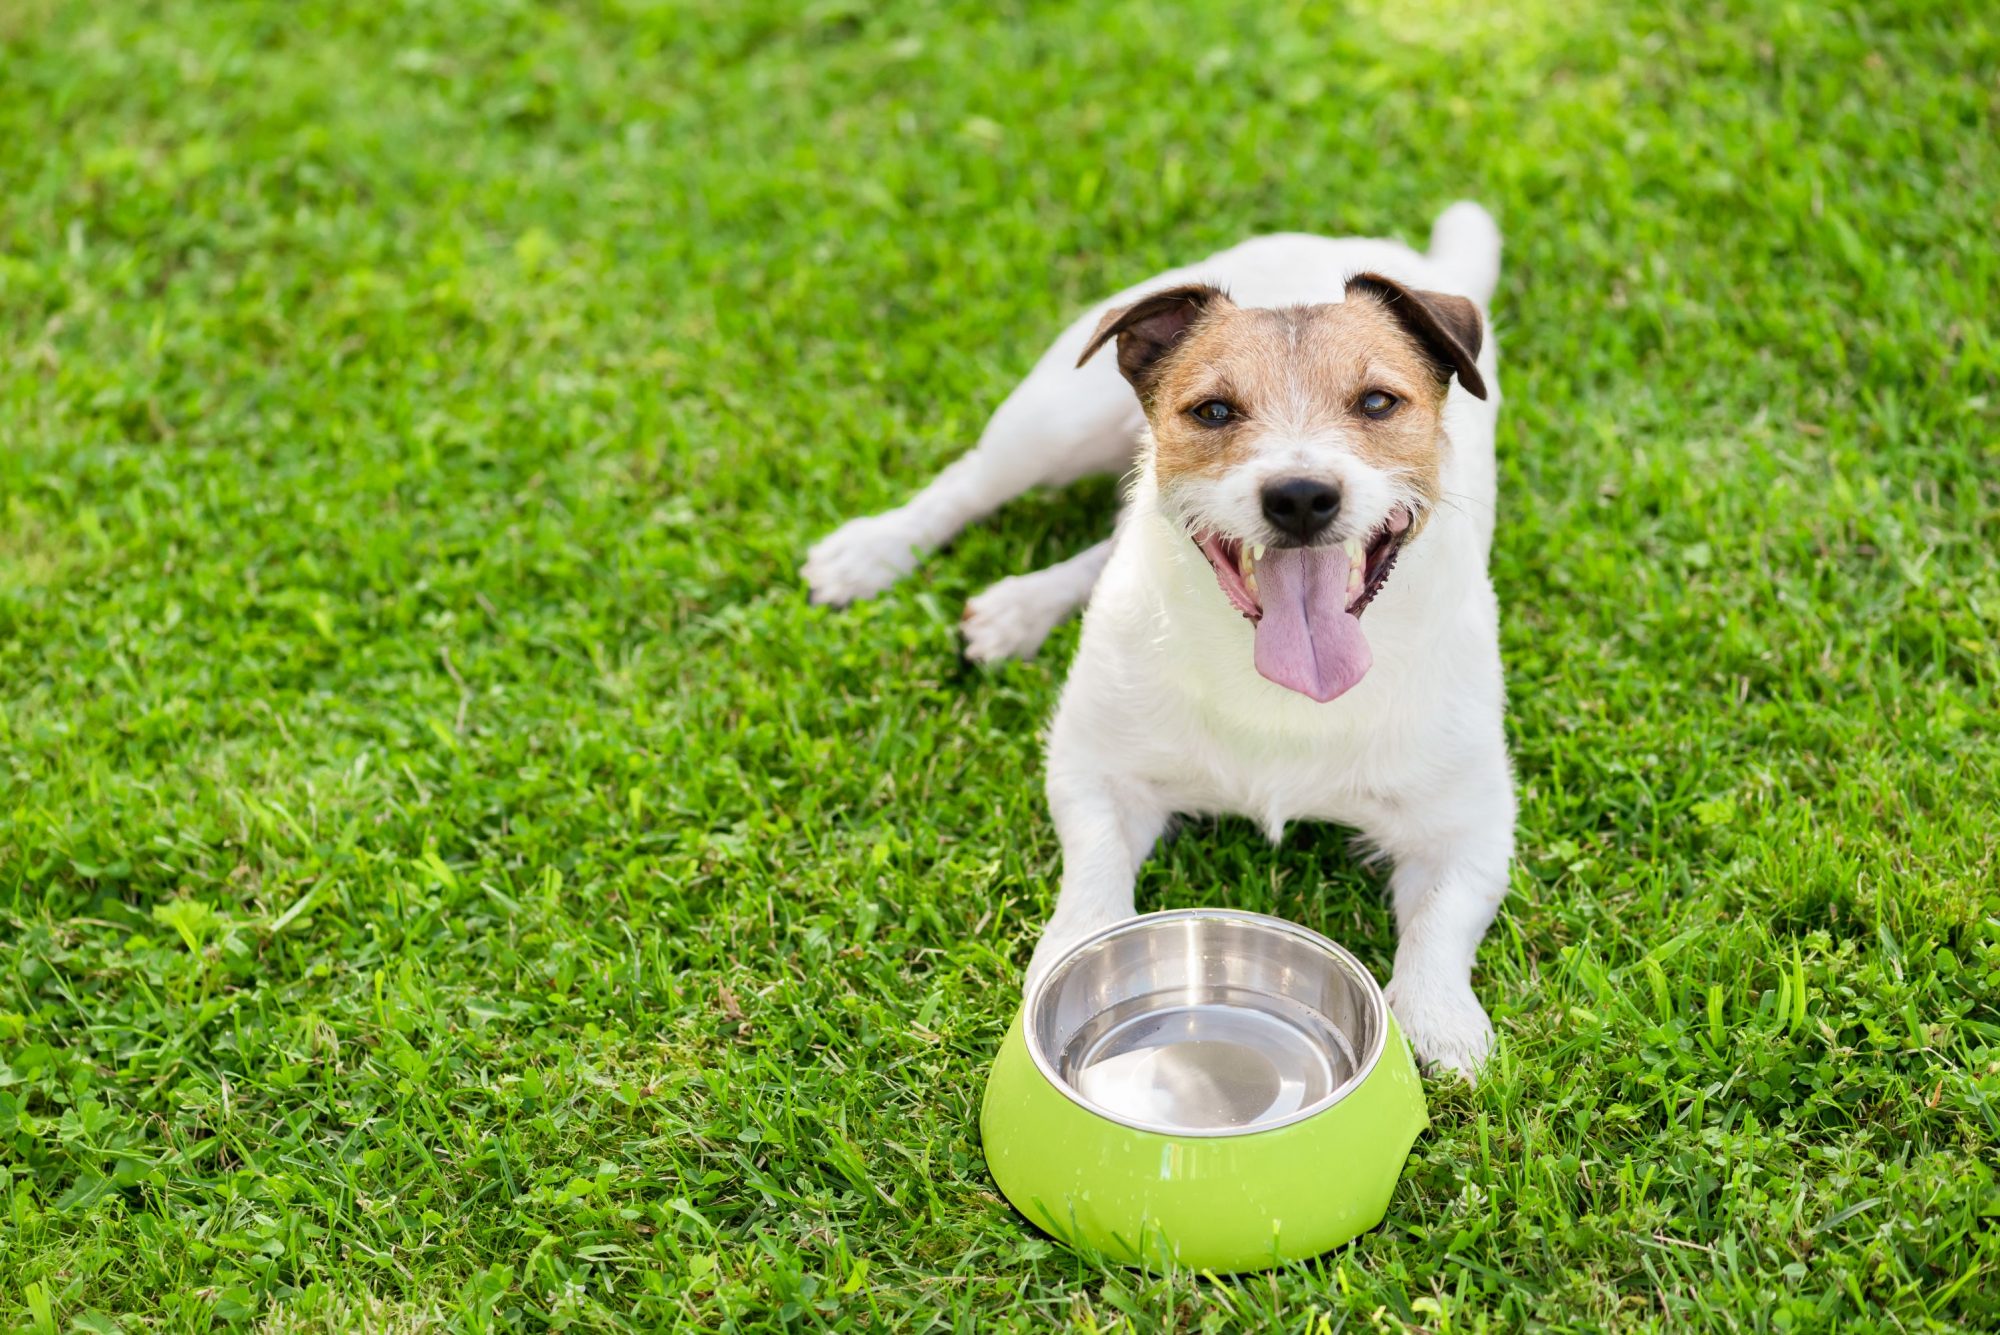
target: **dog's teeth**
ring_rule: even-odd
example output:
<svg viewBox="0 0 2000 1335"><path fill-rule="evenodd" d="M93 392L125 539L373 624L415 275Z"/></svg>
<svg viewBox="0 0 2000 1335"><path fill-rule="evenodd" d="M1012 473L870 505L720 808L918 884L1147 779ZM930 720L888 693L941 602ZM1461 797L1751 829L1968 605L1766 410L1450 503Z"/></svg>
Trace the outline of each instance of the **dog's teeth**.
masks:
<svg viewBox="0 0 2000 1335"><path fill-rule="evenodd" d="M1266 552L1266 548L1264 544L1254 544L1251 550L1254 560L1262 560Z"/></svg>
<svg viewBox="0 0 2000 1335"><path fill-rule="evenodd" d="M1350 538L1344 544L1345 550L1352 564L1358 565L1363 560L1364 550L1360 538Z"/></svg>
<svg viewBox="0 0 2000 1335"><path fill-rule="evenodd" d="M1347 597L1351 603L1361 592L1363 585L1363 575L1360 565L1351 566L1347 586Z"/></svg>
<svg viewBox="0 0 2000 1335"><path fill-rule="evenodd" d="M1253 597L1257 595L1258 591L1258 585L1256 577L1254 573L1245 574L1245 585L1247 590Z"/></svg>
<svg viewBox="0 0 2000 1335"><path fill-rule="evenodd" d="M1254 557L1251 547L1240 548L1238 561L1239 573L1246 578L1250 577L1254 567Z"/></svg>

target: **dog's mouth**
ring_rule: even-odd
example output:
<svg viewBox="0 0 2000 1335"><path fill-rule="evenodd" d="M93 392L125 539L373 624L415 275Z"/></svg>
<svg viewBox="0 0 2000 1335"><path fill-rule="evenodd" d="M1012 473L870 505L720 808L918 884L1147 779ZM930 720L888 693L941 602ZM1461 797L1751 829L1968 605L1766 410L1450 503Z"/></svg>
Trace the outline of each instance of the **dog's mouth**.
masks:
<svg viewBox="0 0 2000 1335"><path fill-rule="evenodd" d="M1370 536L1322 546L1269 548L1216 534L1191 535L1212 567L1224 596L1255 626L1255 666L1265 678L1322 702L1333 700L1356 684L1372 665L1372 654L1359 626L1359 617L1382 589L1411 528L1410 510L1399 504Z"/></svg>

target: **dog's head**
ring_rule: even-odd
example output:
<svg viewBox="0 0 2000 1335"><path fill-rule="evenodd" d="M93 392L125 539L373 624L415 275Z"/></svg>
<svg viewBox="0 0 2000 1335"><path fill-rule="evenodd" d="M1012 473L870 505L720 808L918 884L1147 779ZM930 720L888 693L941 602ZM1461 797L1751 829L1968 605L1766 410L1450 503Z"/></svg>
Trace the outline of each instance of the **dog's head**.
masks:
<svg viewBox="0 0 2000 1335"><path fill-rule="evenodd" d="M1239 307L1217 288L1198 284L1162 290L1105 314L1078 364L1115 338L1119 368L1138 393L1156 442L1153 463L1162 510L1182 525L1213 567L1222 595L1255 624L1255 663L1264 677L1324 702L1353 687L1373 661L1358 618L1381 589L1403 546L1415 538L1440 493L1444 443L1441 420L1451 377L1482 400L1487 390L1476 364L1482 331L1477 307L1464 297L1411 289L1374 274L1351 278L1341 303L1273 309Z"/></svg>

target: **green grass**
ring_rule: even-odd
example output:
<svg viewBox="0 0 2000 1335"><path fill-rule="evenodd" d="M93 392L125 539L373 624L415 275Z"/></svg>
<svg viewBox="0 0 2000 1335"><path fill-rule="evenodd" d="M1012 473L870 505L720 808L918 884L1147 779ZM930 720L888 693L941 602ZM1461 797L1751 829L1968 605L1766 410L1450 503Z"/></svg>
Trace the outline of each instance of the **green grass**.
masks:
<svg viewBox="0 0 2000 1335"><path fill-rule="evenodd" d="M1121 1329L1991 1329L2000 1319L2000 533L1999 27L1980 5L1463 5L1257 6L778 3L68 5L15 0L0 36L0 1327L51 1330L278 1328ZM1107 290L1260 230L1422 234L1441 205L1478 197L1503 221L1500 583L1523 814L1515 888L1477 975L1502 1043L1481 1087L1432 1086L1433 1114L1382 1229L1308 1266L1235 1280L1093 1269L1035 1235L999 1200L981 1162L974 1111L1056 868L1037 755L1075 629L1030 665L962 669L953 624L967 594L1103 533L1112 485L1025 498L886 598L842 614L808 607L794 571L806 544L843 517L887 506L959 451L1069 313ZM1229 901L1324 928L1386 974L1393 938L1378 887L1331 829L1299 829L1276 851L1228 820L1188 831L1143 874L1148 906Z"/></svg>

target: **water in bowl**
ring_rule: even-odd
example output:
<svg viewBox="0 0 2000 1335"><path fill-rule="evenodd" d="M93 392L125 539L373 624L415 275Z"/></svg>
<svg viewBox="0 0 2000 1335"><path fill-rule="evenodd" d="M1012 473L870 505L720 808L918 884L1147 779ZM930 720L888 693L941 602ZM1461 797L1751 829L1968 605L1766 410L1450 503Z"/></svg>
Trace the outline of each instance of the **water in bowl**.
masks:
<svg viewBox="0 0 2000 1335"><path fill-rule="evenodd" d="M1353 1074L1358 1064L1350 1040L1328 1018L1290 998L1226 987L1173 990L1130 998L1096 1015L1070 1038L1057 1063L1064 1079L1086 1099L1121 1120L1196 1131L1249 1130L1281 1120L1325 1098Z"/></svg>

